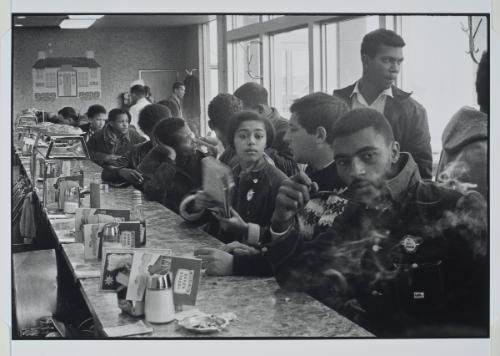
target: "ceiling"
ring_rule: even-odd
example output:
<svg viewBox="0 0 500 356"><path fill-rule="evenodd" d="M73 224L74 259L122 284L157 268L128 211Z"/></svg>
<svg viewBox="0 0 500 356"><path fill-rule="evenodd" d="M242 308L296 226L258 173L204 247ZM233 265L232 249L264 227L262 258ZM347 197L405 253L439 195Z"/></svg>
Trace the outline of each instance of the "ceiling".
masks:
<svg viewBox="0 0 500 356"><path fill-rule="evenodd" d="M146 27L175 27L199 24L207 22L211 19L212 15L163 15L150 14L146 15L106 15L95 22L90 28L101 28ZM13 19L13 24L21 24L24 26L15 28L36 27L57 27L61 21L67 17L67 15L52 16L38 15L28 15L23 19L16 15Z"/></svg>

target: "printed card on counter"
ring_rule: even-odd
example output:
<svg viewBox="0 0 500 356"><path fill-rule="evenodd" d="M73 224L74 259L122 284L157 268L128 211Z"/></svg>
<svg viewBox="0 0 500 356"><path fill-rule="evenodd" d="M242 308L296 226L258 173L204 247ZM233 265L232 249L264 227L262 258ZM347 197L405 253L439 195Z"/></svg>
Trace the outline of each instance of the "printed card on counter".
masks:
<svg viewBox="0 0 500 356"><path fill-rule="evenodd" d="M173 289L174 303L177 305L195 305L200 281L201 271L201 259L182 257L172 257L172 270L174 290Z"/></svg>
<svg viewBox="0 0 500 356"><path fill-rule="evenodd" d="M77 208L75 215L75 242L85 243L84 242L83 226L86 224L96 224L112 222L121 222L130 220L130 210L112 209L104 209L82 208Z"/></svg>
<svg viewBox="0 0 500 356"><path fill-rule="evenodd" d="M101 234L103 227L107 224L103 223L99 224L87 224L83 225L84 247L84 259L87 261L94 260L98 260L98 256Z"/></svg>
<svg viewBox="0 0 500 356"><path fill-rule="evenodd" d="M136 335L149 333L153 332L153 328L144 324L144 323L141 319L137 322L132 324L128 324L119 326L109 327L103 329L105 333L108 337L123 337Z"/></svg>
<svg viewBox="0 0 500 356"><path fill-rule="evenodd" d="M126 298L128 300L135 301L139 301L143 299L147 284L148 276L155 274L163 274L167 273L171 270L172 260L172 250L168 249L144 249L134 249L133 261L131 267Z"/></svg>
<svg viewBox="0 0 500 356"><path fill-rule="evenodd" d="M119 222L119 236L120 242L122 247L126 248L130 248L139 247L141 243L140 238L141 230L141 226L139 221L129 221L125 222Z"/></svg>
<svg viewBox="0 0 500 356"><path fill-rule="evenodd" d="M112 248L104 248L103 253L100 278L100 289L103 291L115 291L117 287L121 284L117 279L117 275L128 275L131 269L134 253L134 249Z"/></svg>

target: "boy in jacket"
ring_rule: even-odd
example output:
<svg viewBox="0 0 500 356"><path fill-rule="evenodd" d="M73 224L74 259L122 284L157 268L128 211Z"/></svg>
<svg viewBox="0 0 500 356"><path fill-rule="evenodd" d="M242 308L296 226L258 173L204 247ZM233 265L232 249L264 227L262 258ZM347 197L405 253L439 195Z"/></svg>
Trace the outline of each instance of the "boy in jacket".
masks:
<svg viewBox="0 0 500 356"><path fill-rule="evenodd" d="M272 243L267 246L265 254L272 266L277 280L283 288L308 292L324 303L351 318L378 336L390 337L401 336L421 337L444 336L486 336L488 332L488 245L486 204L481 195L473 191L465 193L443 187L435 183L421 180L417 165L410 154L401 152L390 125L383 115L372 109L355 109L335 123L333 145L338 173L348 186L344 197L350 201L331 227L308 242L298 233L293 223L297 211L309 201L311 181L304 175L298 175L284 182L277 197L271 228Z"/></svg>

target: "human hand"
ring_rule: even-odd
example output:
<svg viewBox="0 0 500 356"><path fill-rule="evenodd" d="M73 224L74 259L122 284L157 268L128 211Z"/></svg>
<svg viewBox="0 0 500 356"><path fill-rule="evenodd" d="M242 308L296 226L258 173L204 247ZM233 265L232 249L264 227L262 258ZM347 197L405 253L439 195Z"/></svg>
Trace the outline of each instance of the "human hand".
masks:
<svg viewBox="0 0 500 356"><path fill-rule="evenodd" d="M123 166L127 163L127 159L123 156L114 154L111 154L106 157L105 162L106 163L110 165L117 166Z"/></svg>
<svg viewBox="0 0 500 356"><path fill-rule="evenodd" d="M201 248L194 251L194 256L203 260L202 266L205 268L208 275L214 275L221 276L232 275L233 271L233 255L227 252L214 248Z"/></svg>
<svg viewBox="0 0 500 356"><path fill-rule="evenodd" d="M229 233L237 235L246 235L248 230L248 225L241 217L237 212L237 211L230 207L231 218L226 218L221 215L217 213L214 214L218 220L220 224L221 229Z"/></svg>
<svg viewBox="0 0 500 356"><path fill-rule="evenodd" d="M221 247L221 250L230 253L234 255L252 255L260 253L258 252L260 251L255 248L237 241L235 241Z"/></svg>
<svg viewBox="0 0 500 356"><path fill-rule="evenodd" d="M302 172L299 173L283 181L277 194L275 207L271 221L271 227L276 232L284 232L291 224L293 219L299 210L303 208L310 199L309 190L317 190L317 184L312 182L308 176Z"/></svg>
<svg viewBox="0 0 500 356"><path fill-rule="evenodd" d="M141 173L133 169L123 168L119 170L119 175L128 182L134 184L142 184L144 180L144 179Z"/></svg>
<svg viewBox="0 0 500 356"><path fill-rule="evenodd" d="M218 151L217 147L218 143L218 139L211 137L201 137L197 138L197 144L206 147L207 151L206 153L211 156L216 157L217 157Z"/></svg>
<svg viewBox="0 0 500 356"><path fill-rule="evenodd" d="M198 211L206 209L211 209L219 206L220 204L212 198L209 194L204 191L197 191L195 195L194 202L194 209Z"/></svg>

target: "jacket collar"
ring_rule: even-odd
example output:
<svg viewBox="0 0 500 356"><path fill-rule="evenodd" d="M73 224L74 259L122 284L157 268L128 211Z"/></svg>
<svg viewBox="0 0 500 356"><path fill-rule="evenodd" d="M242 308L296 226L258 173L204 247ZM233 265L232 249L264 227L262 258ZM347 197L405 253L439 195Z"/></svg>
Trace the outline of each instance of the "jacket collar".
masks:
<svg viewBox="0 0 500 356"><path fill-rule="evenodd" d="M106 124L103 129L103 132L105 140L111 143L116 143L114 142L125 140L130 142L130 131L129 131L125 134L119 134L115 132L109 124Z"/></svg>
<svg viewBox="0 0 500 356"><path fill-rule="evenodd" d="M357 82L353 84L344 88L340 89L334 91L334 95L336 95L340 97L349 102L352 95ZM403 100L408 98L413 93L409 93L402 90L393 85L391 87L392 91L392 95L393 99L398 101Z"/></svg>
<svg viewBox="0 0 500 356"><path fill-rule="evenodd" d="M269 164L263 156L260 160L256 162L256 163L251 169L247 170L243 170L239 163L233 168L233 172L235 177L240 177L246 174L251 173L256 173L261 171L265 169Z"/></svg>
<svg viewBox="0 0 500 356"><path fill-rule="evenodd" d="M400 158L398 162L399 166L401 167L399 173L394 177L386 181L386 187L393 201L398 202L402 202L405 198L407 194L409 188L413 186L421 180L419 172L418 167L412 156L408 153L400 153Z"/></svg>
<svg viewBox="0 0 500 356"><path fill-rule="evenodd" d="M385 192L384 196L393 202L399 203L403 203L407 196L409 189L415 185L421 180L418 168L412 156L408 153L400 153L400 158L398 162L399 171L393 178L386 180L383 188ZM352 200L353 196L351 191L348 189L341 195L348 200Z"/></svg>

